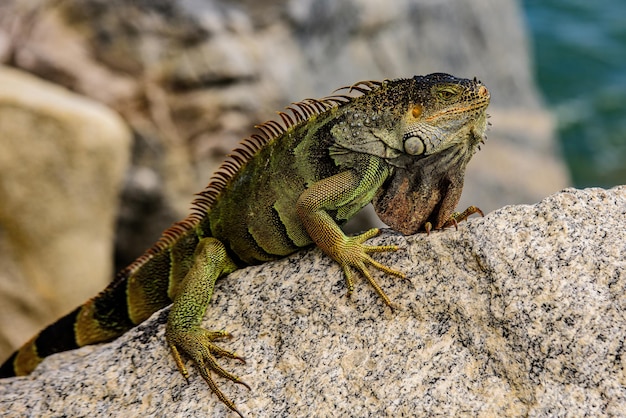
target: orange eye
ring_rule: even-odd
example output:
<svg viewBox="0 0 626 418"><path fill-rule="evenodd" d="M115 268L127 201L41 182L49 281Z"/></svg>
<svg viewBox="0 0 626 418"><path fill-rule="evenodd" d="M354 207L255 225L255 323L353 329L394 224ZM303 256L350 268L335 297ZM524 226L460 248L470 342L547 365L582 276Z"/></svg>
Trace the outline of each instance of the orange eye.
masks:
<svg viewBox="0 0 626 418"><path fill-rule="evenodd" d="M422 113L422 106L418 105L414 106L411 113L414 118L419 118Z"/></svg>

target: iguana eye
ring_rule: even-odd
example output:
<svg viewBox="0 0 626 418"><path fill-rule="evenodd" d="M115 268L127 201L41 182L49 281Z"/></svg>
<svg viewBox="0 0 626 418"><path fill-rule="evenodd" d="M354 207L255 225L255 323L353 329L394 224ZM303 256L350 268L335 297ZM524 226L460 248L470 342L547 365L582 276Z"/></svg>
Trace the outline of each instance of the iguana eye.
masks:
<svg viewBox="0 0 626 418"><path fill-rule="evenodd" d="M457 95L457 93L455 90L449 89L443 89L437 92L440 99L446 100L450 100L451 99Z"/></svg>
<svg viewBox="0 0 626 418"><path fill-rule="evenodd" d="M414 116L412 117L417 119L418 118L421 116L423 109L421 105L416 105L412 108L411 115Z"/></svg>

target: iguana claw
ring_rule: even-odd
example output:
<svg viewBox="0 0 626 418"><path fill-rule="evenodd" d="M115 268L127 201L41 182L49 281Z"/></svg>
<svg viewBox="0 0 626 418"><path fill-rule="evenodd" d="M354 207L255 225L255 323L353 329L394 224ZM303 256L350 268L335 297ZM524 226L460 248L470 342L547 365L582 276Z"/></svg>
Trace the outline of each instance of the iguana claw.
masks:
<svg viewBox="0 0 626 418"><path fill-rule="evenodd" d="M453 226L458 229L458 222L465 220L470 216L477 213L484 217L483 211L474 205L470 206L462 212L454 212L446 222L442 225L441 229L444 229L448 227Z"/></svg>
<svg viewBox="0 0 626 418"><path fill-rule="evenodd" d="M484 217L482 210L475 206L470 206L462 212L453 212L445 223L438 229L444 229L453 226L458 230L458 223L466 219L473 214L477 213ZM433 228L433 227L431 222L426 222L424 225L424 229L428 236Z"/></svg>

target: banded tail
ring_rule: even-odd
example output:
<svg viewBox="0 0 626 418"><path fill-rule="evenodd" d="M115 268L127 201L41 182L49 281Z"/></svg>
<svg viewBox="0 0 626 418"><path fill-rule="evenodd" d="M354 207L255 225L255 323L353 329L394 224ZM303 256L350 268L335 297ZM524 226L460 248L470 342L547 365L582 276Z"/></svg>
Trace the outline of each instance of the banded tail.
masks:
<svg viewBox="0 0 626 418"><path fill-rule="evenodd" d="M159 266L165 257L158 253L141 262L143 268L133 271L129 268L122 271L108 287L96 296L41 331L10 356L0 367L0 378L25 375L30 374L44 358L53 354L78 348L86 345L109 341L121 335L149 317L154 312L166 306L171 302L167 295L170 268L159 270ZM137 289L145 284L148 278L153 283L146 288Z"/></svg>

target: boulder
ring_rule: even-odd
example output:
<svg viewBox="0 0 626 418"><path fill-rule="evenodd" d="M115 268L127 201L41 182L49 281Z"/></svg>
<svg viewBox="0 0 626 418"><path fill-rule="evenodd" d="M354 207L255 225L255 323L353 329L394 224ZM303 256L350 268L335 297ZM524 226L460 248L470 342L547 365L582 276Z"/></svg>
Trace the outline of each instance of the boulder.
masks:
<svg viewBox="0 0 626 418"><path fill-rule="evenodd" d="M0 354L1 358L46 325L95 294L108 284L113 274L111 262L113 251L112 241L122 180L128 163L130 147L130 131L119 116L101 104L21 71L0 66L0 275Z"/></svg>
<svg viewBox="0 0 626 418"><path fill-rule="evenodd" d="M412 416L547 417L566 412L570 416L619 416L626 410L626 258L626 185L612 189L566 189L533 205L507 206L448 230L405 237L388 231L371 243L401 245L402 252L375 255L379 261L408 273L407 281L373 274L397 306L393 311L384 305L370 286L360 279L351 300L346 298L346 289L340 268L318 250L302 251L284 260L239 270L219 282L205 320L205 327L230 331L235 337L222 345L246 357L246 364L222 359L220 363L252 386L251 391L216 376L219 387L235 401L244 416L272 417L283 416ZM163 340L167 308L113 342L52 356L42 363L31 376L2 381L0 385L0 413L4 416L235 416L219 402L193 368L188 384L179 374Z"/></svg>

